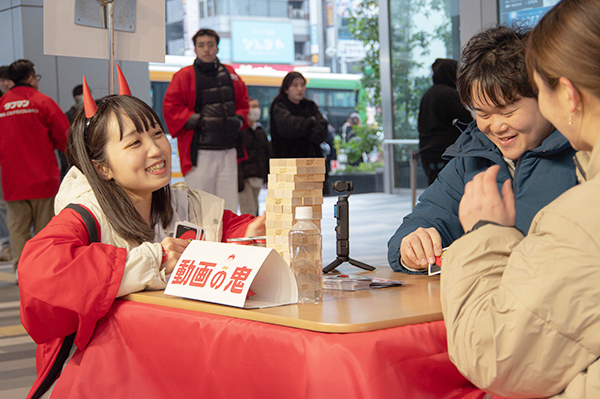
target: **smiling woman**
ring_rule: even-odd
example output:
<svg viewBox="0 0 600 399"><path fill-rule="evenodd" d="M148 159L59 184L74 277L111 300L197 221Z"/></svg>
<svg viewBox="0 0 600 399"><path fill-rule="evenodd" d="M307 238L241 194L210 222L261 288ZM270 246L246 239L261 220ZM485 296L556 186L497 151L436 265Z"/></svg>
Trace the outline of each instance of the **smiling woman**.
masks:
<svg viewBox="0 0 600 399"><path fill-rule="evenodd" d="M206 241L226 242L228 238L265 235L264 216L255 218L249 215L238 216L224 209L224 200L208 193L190 189L184 182L169 186L170 176L171 148L157 115L147 104L132 96L109 96L100 100L96 110L86 85L84 85L85 111L76 116L69 133L67 155L72 166L62 183L55 201L55 216L47 226L26 244L19 267L19 286L23 308L21 315L23 326L38 344L38 365L42 364L32 394L45 378L65 338L76 332L74 343L79 351L84 351L94 336L96 325L108 312L117 297L145 289L163 289L177 261L189 241L172 237L176 223L182 220L203 227ZM86 224L81 214L66 206L73 203L81 205L90 214L91 222ZM97 230L100 242L90 243L90 236Z"/></svg>

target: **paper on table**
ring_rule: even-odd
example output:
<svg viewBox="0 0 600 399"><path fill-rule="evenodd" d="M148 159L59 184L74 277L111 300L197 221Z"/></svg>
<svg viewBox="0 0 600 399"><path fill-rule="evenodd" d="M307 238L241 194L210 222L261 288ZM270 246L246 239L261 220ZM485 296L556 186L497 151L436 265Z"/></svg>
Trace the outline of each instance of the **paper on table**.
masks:
<svg viewBox="0 0 600 399"><path fill-rule="evenodd" d="M173 272L165 290L165 294L244 308L257 308L277 306L297 302L298 294L296 283L292 272L279 253L269 248L219 243L193 240L188 246L181 256ZM246 298L250 288L257 295Z"/></svg>

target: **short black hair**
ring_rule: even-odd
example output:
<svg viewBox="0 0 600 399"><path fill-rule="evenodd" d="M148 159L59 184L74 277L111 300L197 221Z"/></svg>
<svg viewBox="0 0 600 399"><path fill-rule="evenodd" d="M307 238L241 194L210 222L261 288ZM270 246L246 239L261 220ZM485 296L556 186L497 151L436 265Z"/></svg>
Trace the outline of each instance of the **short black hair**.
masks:
<svg viewBox="0 0 600 399"><path fill-rule="evenodd" d="M10 79L10 78L8 74L8 67L7 65L4 65L0 66L0 79Z"/></svg>
<svg viewBox="0 0 600 399"><path fill-rule="evenodd" d="M206 28L205 28L198 30L198 32L193 36L192 41L195 47L196 45L196 40L198 37L205 36L210 36L215 38L217 46L218 45L219 45L220 38L216 31Z"/></svg>
<svg viewBox="0 0 600 399"><path fill-rule="evenodd" d="M83 85L80 84L80 85L75 86L72 91L72 96L75 97L81 95L82 95L83 91Z"/></svg>
<svg viewBox="0 0 600 399"><path fill-rule="evenodd" d="M483 99L478 97L482 96L496 106L502 107L516 101L520 98L536 98L536 94L528 79L525 57L525 52L529 33L529 29L517 26L510 27L501 25L484 30L472 37L463 49L457 83L461 100L466 106L472 108L474 100Z"/></svg>
<svg viewBox="0 0 600 399"><path fill-rule="evenodd" d="M21 83L27 80L31 76L36 74L33 63L29 60L24 59L20 59L15 61L9 65L8 72L9 78L16 84Z"/></svg>

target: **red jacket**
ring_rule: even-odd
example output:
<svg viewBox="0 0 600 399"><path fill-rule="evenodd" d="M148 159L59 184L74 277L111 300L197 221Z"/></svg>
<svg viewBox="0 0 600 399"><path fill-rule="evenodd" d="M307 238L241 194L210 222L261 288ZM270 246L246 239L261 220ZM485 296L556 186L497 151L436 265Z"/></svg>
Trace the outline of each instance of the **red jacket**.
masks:
<svg viewBox="0 0 600 399"><path fill-rule="evenodd" d="M184 176L192 167L190 156L191 144L194 130L183 128L195 111L196 93L196 82L194 65L183 68L174 75L172 80L167 89L163 103L163 116L170 134L177 138L181 169ZM249 110L248 99L248 93L246 85L231 66L223 64L231 76L234 88L235 96L235 105L236 113L246 119ZM245 123L242 130L248 125Z"/></svg>
<svg viewBox="0 0 600 399"><path fill-rule="evenodd" d="M127 255L127 249L104 243L89 243L88 231L79 214L70 209L64 209L41 231L26 244L19 262L19 286L21 302L21 322L31 337L38 345L36 355L37 378L28 396L30 397L48 374L65 337L76 331L74 343L79 351L84 351L92 338L98 322L107 315L116 298L123 276ZM232 237L242 237L253 217L249 215L239 216L226 210L223 215L223 242ZM99 237L102 237L98 221L96 218Z"/></svg>
<svg viewBox="0 0 600 399"><path fill-rule="evenodd" d="M68 119L56 103L49 97L30 86L16 86L0 98L0 161L2 185L5 201L12 201L55 197L60 184L60 173L54 150L65 151L69 124Z"/></svg>

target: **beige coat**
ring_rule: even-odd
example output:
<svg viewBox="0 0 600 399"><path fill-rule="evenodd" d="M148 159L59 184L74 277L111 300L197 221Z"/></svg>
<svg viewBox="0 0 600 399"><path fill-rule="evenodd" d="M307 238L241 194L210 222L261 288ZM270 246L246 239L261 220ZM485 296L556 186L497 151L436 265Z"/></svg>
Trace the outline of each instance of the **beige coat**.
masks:
<svg viewBox="0 0 600 399"><path fill-rule="evenodd" d="M146 289L165 289L167 281L164 271L160 271L162 256L162 248L160 242L145 242L140 245L126 241L115 232L104 215L88 181L78 168L72 167L64 178L55 200L55 215L71 203L81 204L88 208L94 215L100 225L101 233L100 242L127 249L128 253L123 278L117 296L121 296ZM204 228L207 241L221 241L223 226L224 201L216 196L197 190L192 190L184 183L177 183L171 187L172 203L175 215L170 227L174 226L176 219L187 220Z"/></svg>
<svg viewBox="0 0 600 399"><path fill-rule="evenodd" d="M534 398L552 396L559 398L600 398L600 304L600 153L600 142L591 153L577 153L577 159L582 167L580 171L586 181L563 194L537 214L526 237L514 228L486 225L456 240L445 255L441 278L441 301L447 330L449 357L462 373L480 388L502 397Z"/></svg>

